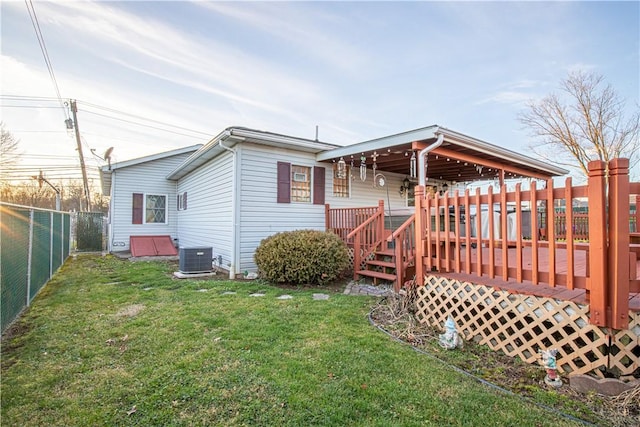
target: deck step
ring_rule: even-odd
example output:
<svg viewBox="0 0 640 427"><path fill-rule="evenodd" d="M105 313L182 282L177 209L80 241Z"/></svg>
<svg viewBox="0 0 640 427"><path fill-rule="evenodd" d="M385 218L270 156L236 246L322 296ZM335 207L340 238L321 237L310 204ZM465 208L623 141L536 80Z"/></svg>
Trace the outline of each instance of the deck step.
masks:
<svg viewBox="0 0 640 427"><path fill-rule="evenodd" d="M376 259L371 260L366 261L367 266L368 265L383 267L390 268L395 268L395 263L393 262Z"/></svg>
<svg viewBox="0 0 640 427"><path fill-rule="evenodd" d="M391 257L395 256L395 254L394 250L390 249L387 249L383 250L377 250L375 253L376 256L384 256Z"/></svg>
<svg viewBox="0 0 640 427"><path fill-rule="evenodd" d="M372 278L375 280L379 279L391 282L393 282L396 280L397 276L394 274L385 273L376 271L366 270L361 270L357 272L358 275Z"/></svg>

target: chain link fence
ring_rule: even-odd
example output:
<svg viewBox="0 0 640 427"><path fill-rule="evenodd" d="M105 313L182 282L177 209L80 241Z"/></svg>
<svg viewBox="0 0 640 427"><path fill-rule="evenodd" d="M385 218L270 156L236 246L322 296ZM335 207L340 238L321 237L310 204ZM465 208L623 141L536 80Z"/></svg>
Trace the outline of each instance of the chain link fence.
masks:
<svg viewBox="0 0 640 427"><path fill-rule="evenodd" d="M69 255L70 249L70 214L61 212L8 204L0 202L0 289L1 303L0 312L0 328L2 332L13 322L24 308L29 305L38 292L58 269Z"/></svg>

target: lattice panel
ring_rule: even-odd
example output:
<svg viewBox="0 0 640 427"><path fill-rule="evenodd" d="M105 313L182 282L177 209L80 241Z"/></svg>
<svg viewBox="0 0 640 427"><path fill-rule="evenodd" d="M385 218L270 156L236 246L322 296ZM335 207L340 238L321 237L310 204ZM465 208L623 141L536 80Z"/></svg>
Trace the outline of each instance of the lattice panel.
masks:
<svg viewBox="0 0 640 427"><path fill-rule="evenodd" d="M508 292L474 284L435 276L425 276L425 287L418 288L417 311L416 317L422 323L442 328L448 314L454 318L460 331L467 340L479 335L481 344L485 344L494 350L501 350L507 355L519 357L528 363L538 363L538 349L558 348L557 363L559 371L566 374L593 373L604 376L599 368L615 367L623 374L631 374L638 366L638 346L640 327L640 318L635 314L633 326L615 336L620 336L620 344L609 346L610 339L605 330L589 323L589 306L549 298L512 294Z"/></svg>
<svg viewBox="0 0 640 427"><path fill-rule="evenodd" d="M612 337L611 345L609 353L609 366L618 371L623 375L629 375L633 374L635 370L640 368L640 313L629 312L629 325L628 329L617 331Z"/></svg>
<svg viewBox="0 0 640 427"><path fill-rule="evenodd" d="M367 261L375 258L375 253L371 253L367 258L361 258L361 260L360 266L359 270L365 270L366 268L366 263ZM354 248L350 247L348 249L349 262L352 267L353 267L354 261ZM361 257L363 256L365 250L361 250Z"/></svg>
<svg viewBox="0 0 640 427"><path fill-rule="evenodd" d="M348 249L349 265L353 267L354 261L354 248L350 247Z"/></svg>

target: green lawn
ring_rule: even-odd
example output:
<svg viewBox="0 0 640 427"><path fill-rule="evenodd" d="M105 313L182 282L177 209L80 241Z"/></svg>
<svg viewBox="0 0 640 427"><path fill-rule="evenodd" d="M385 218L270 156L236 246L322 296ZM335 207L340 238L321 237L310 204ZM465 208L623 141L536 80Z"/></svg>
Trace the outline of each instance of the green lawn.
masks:
<svg viewBox="0 0 640 427"><path fill-rule="evenodd" d="M375 299L331 293L329 301L313 301L314 290L285 290L256 282L176 280L170 275L176 265L156 262L132 263L111 257L81 256L69 259L34 302L24 317L14 326L22 332L2 341L1 421L3 426L173 425L346 426L445 426L468 425L495 426L559 426L576 424L522 400L487 387L394 340L370 325L366 317ZM295 297L289 300L275 299L285 293ZM258 290L267 294L263 297L249 296Z"/></svg>

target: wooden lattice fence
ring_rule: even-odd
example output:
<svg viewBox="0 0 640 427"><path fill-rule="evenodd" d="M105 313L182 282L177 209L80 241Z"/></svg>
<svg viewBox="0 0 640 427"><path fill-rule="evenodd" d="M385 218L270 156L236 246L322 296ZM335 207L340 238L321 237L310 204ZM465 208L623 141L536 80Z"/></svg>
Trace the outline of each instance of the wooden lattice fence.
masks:
<svg viewBox="0 0 640 427"><path fill-rule="evenodd" d="M423 287L418 287L417 313L416 317L422 323L442 328L449 314L453 317L461 334L468 340L475 339L494 350L499 350L510 356L517 357L528 363L538 363L538 349L558 348L557 365L560 372L566 374L592 373L604 378L605 371L616 372L621 375L630 375L640 368L640 314L629 312L629 329L610 333L609 329L589 324L589 306L566 301L528 295L515 294L485 286L426 274Z"/></svg>

